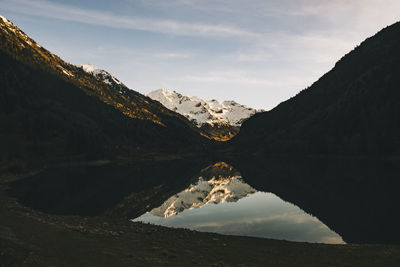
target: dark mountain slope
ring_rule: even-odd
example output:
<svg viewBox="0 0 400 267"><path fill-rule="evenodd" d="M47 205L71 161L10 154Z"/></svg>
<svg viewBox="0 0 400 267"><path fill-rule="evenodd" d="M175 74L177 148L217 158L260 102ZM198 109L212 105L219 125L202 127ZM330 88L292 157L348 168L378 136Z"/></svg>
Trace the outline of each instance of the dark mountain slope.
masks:
<svg viewBox="0 0 400 267"><path fill-rule="evenodd" d="M133 91L123 94L75 66L68 64L38 45L15 26L4 19L0 20L0 160L8 160L37 157L44 158L58 156L85 154L100 157L117 153L129 154L155 150L172 153L192 150L202 150L207 144L207 140L199 135L199 131L184 117L165 108L161 104Z"/></svg>
<svg viewBox="0 0 400 267"><path fill-rule="evenodd" d="M244 123L239 134L233 141L237 149L243 152L259 154L290 153L323 154L381 154L388 155L400 152L400 30L400 22L384 29L374 36L364 41L361 45L341 59L330 72L326 74L310 87L304 90L294 97L282 103L272 110L268 112L257 114Z"/></svg>

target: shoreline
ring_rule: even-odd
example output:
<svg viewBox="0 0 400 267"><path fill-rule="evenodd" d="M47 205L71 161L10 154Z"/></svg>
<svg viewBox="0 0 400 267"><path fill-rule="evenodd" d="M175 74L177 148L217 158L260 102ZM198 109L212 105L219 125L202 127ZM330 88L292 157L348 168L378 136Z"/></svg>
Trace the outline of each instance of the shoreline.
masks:
<svg viewBox="0 0 400 267"><path fill-rule="evenodd" d="M262 265L281 266L397 266L400 262L400 246L394 245L371 245L367 244L359 245L355 244L335 245L277 240L252 237L234 236L200 232L184 229L163 227L101 216L96 217L64 216L46 214L23 206L14 199L5 195L6 187L3 182L0 187L0 260L6 266L119 266L186 266L190 265L207 266L258 266Z"/></svg>

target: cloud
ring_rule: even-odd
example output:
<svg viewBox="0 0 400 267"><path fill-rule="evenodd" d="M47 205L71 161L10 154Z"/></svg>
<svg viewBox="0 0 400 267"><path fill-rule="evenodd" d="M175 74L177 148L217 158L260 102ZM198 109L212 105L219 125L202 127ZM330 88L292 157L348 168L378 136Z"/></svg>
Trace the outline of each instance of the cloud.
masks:
<svg viewBox="0 0 400 267"><path fill-rule="evenodd" d="M266 75L261 74L263 73L258 73L243 71L239 71L234 69L232 70L220 71L216 71L207 73L197 74L191 74L185 75L179 78L179 80L187 82L217 83L221 84L235 84L243 86L256 86L275 87L279 87L298 84L300 81L304 81L302 77L291 76L283 78L279 77L281 79L272 79Z"/></svg>
<svg viewBox="0 0 400 267"><path fill-rule="evenodd" d="M165 60L174 59L188 59L193 57L194 55L191 53L172 52L164 52L162 53L157 53L150 55L153 57L159 59L167 59Z"/></svg>
<svg viewBox="0 0 400 267"><path fill-rule="evenodd" d="M373 35L382 28L400 19L400 0L254 0L250 1L240 0L129 0L111 1L99 6L104 11L83 7L77 2L75 7L67 1L36 0L0 0L0 10L23 14L33 15L30 19L50 18L101 26L128 30L129 38L137 39L141 42L124 42L104 39L101 44L103 49L95 49L92 44L87 50L76 46L73 40L62 39L62 30L50 38L60 38L61 48L55 47L66 58L72 58L78 63L83 60L106 67L127 84L134 88L156 89L160 87L181 88L203 97L224 99L228 96L249 105L267 109L292 96L309 85L334 66L335 62L366 38ZM165 38L160 43L158 38L148 38L129 30L135 30L159 33L167 36L189 36L181 39ZM121 16L115 9L129 7L135 15ZM35 28L37 32L49 30ZM76 39L82 36L71 34ZM203 37L194 40L189 37Z"/></svg>
<svg viewBox="0 0 400 267"><path fill-rule="evenodd" d="M181 78L182 81L195 82L219 83L234 83L238 84L257 85L270 85L270 82L267 80L259 79L250 77L250 76L240 72L236 71L229 72L228 70L224 72L217 72L207 73L199 75L186 75Z"/></svg>
<svg viewBox="0 0 400 267"><path fill-rule="evenodd" d="M78 22L87 24L105 26L109 27L136 30L146 31L165 34L181 36L218 37L234 37L257 38L261 36L257 33L235 27L223 25L214 25L202 23L189 23L168 19L161 19L138 17L118 16L120 15L89 9L84 9L68 5L52 3L47 1L12 0L3 1L3 8L9 10L20 13L70 21Z"/></svg>
<svg viewBox="0 0 400 267"><path fill-rule="evenodd" d="M124 0L131 3L139 1L144 5L150 6L154 8L160 8L171 7L189 10L193 10L208 13L216 13L214 12L232 14L247 14L267 16L276 16L288 14L288 7L294 2L290 0L271 1L261 0L244 1L246 0L171 0L167 1L151 0ZM302 1L298 1L294 4L300 5L299 4L303 5Z"/></svg>

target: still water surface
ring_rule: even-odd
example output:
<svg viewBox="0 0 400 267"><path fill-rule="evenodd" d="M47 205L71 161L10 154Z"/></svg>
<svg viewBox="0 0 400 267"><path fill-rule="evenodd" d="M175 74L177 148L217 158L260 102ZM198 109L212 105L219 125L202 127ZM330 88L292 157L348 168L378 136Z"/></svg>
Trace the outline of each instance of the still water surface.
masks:
<svg viewBox="0 0 400 267"><path fill-rule="evenodd" d="M330 243L359 243L400 244L400 214L398 210L400 202L400 162L396 160L369 160L291 158L269 158L234 162L234 167L239 168L240 172L230 165L223 162L212 163L195 160L187 161L183 160L121 164L115 163L99 165L73 165L55 166L26 178L8 184L9 188L8 193L24 205L49 214L84 216L104 216L151 223L171 227L179 227L225 234L242 235L299 241Z"/></svg>
<svg viewBox="0 0 400 267"><path fill-rule="evenodd" d="M222 177L216 173L209 181L204 181L202 177L197 182L181 192L171 197L160 206L133 220L170 227L185 228L201 231L233 235L238 235L298 241L338 244L345 243L342 238L315 217L306 213L297 206L283 200L274 194L266 192L258 192L245 183L240 176Z"/></svg>

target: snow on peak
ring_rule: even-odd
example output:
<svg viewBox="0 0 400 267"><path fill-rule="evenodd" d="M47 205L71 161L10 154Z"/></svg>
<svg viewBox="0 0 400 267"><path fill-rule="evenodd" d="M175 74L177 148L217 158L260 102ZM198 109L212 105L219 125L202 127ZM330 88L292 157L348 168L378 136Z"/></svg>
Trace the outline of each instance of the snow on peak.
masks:
<svg viewBox="0 0 400 267"><path fill-rule="evenodd" d="M95 66L91 64L84 64L79 66L84 70L84 71L90 73L94 73L96 71L100 71L100 69Z"/></svg>
<svg viewBox="0 0 400 267"><path fill-rule="evenodd" d="M8 19L0 15L0 17L3 21L3 22L8 24L9 23L10 23Z"/></svg>
<svg viewBox="0 0 400 267"><path fill-rule="evenodd" d="M6 18L6 17L0 15L0 19L9 27L12 26L16 27L12 24L13 23Z"/></svg>
<svg viewBox="0 0 400 267"><path fill-rule="evenodd" d="M122 83L108 72L95 66L91 64L84 64L79 66L80 67L86 72L93 75L94 76L103 82L107 84L112 85L122 86Z"/></svg>
<svg viewBox="0 0 400 267"><path fill-rule="evenodd" d="M200 127L207 123L212 125L217 124L228 124L239 127L243 122L246 119L253 115L258 111L243 105L239 104L234 101L228 101L220 102L214 99L209 101L206 101L200 98L193 96L184 96L176 92L165 89L158 89L147 94L147 96L159 102L169 109L178 113L186 117L190 120L194 122Z"/></svg>
<svg viewBox="0 0 400 267"><path fill-rule="evenodd" d="M7 31L10 31L14 33L17 33L17 28L13 25L11 21L10 21L6 18L4 16L0 16L0 22L3 22L5 25L5 29L7 29ZM4 27L3 25L2 28Z"/></svg>
<svg viewBox="0 0 400 267"><path fill-rule="evenodd" d="M238 175L229 177L219 178L214 177L207 181L200 177L197 183L191 185L186 189L171 197L160 206L151 210L150 213L157 216L166 218L179 213L187 209L198 208L210 203L217 204L227 202L235 202L256 192L256 190L242 180L241 176Z"/></svg>
<svg viewBox="0 0 400 267"><path fill-rule="evenodd" d="M30 38L22 31L10 21L6 18L4 16L0 16L0 22L2 22L5 24L0 23L0 29L1 29L7 34L13 35L17 37L17 41L19 46L23 48L27 48L26 44L31 47L35 49L37 48L41 48L42 47L35 42L35 41Z"/></svg>

